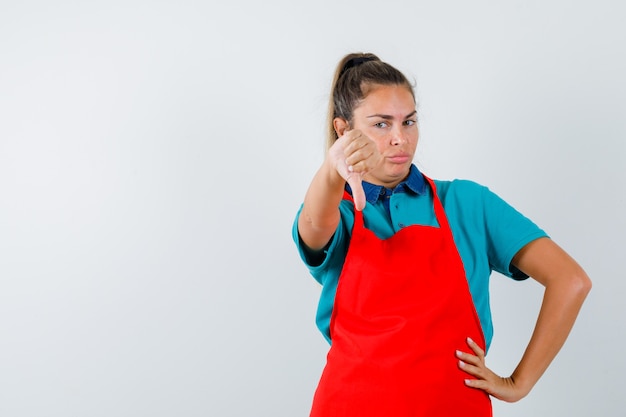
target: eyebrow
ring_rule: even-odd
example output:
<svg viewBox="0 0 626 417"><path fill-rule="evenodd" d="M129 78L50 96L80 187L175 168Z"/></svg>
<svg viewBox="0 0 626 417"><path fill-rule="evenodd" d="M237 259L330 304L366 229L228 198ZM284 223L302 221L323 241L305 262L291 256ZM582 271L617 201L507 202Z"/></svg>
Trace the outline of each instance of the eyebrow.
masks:
<svg viewBox="0 0 626 417"><path fill-rule="evenodd" d="M381 118L385 120L389 120L393 119L393 116L389 115L379 114L375 114L365 117L368 118ZM407 119L411 117L416 115L417 111L416 110L414 111L406 116L405 115L405 119Z"/></svg>

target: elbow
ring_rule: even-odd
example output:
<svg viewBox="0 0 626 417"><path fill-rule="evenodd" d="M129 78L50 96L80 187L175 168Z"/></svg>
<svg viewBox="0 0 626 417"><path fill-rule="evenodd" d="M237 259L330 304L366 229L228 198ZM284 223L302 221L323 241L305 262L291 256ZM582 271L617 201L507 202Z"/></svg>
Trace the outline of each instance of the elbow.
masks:
<svg viewBox="0 0 626 417"><path fill-rule="evenodd" d="M584 300L591 290L592 288L592 281L584 271L581 268L573 277L570 282L570 287L573 293L578 297Z"/></svg>
<svg viewBox="0 0 626 417"><path fill-rule="evenodd" d="M585 278L584 285L585 297L591 290L593 285L591 280L585 273Z"/></svg>

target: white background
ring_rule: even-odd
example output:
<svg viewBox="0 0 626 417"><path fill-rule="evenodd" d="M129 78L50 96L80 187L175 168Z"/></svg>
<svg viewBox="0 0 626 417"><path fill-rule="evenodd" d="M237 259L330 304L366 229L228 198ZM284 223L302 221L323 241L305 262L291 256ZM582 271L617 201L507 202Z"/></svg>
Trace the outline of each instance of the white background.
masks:
<svg viewBox="0 0 626 417"><path fill-rule="evenodd" d="M297 256L291 237L291 224L310 180L323 158L324 119L330 81L336 62L348 51L371 51L402 70L417 86L421 134L416 163L427 174L440 179L468 178L485 184L541 226L585 267L595 285L566 346L530 396L515 405L494 401L495 416L623 416L626 328L624 261L626 154L626 49L625 8L620 1L310 1L234 1L219 5L200 1L0 1L0 416L33 416L306 416L328 347L313 323L319 289ZM492 292L496 334L488 362L499 373L511 372L523 351L537 313L542 291L531 281L516 283L494 274Z"/></svg>

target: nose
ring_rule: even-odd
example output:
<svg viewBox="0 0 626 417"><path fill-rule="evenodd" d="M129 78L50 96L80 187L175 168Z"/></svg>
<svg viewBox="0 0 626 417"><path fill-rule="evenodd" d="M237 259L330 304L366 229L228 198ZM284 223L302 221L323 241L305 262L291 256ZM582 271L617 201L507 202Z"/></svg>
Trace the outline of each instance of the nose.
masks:
<svg viewBox="0 0 626 417"><path fill-rule="evenodd" d="M395 126L390 133L391 137L390 138L390 144L394 146L403 145L406 141L406 139L403 132L401 127Z"/></svg>

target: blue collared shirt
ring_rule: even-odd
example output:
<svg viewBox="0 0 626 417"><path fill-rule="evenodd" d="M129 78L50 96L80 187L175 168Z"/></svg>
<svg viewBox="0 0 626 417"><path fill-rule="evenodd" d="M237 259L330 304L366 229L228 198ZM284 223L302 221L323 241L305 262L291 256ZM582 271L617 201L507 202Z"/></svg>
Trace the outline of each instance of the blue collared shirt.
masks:
<svg viewBox="0 0 626 417"><path fill-rule="evenodd" d="M376 204L380 199L389 215L390 213L389 203L392 195L396 193L403 193L424 194L426 190L426 183L423 174L419 171L415 165L412 165L409 174L405 180L392 189L380 185L376 185L365 181L362 183L367 202L371 204ZM347 192L351 193L349 185L346 185Z"/></svg>
<svg viewBox="0 0 626 417"><path fill-rule="evenodd" d="M435 180L438 196L442 203L459 253L461 257L474 303L480 319L488 348L491 341L493 330L489 300L489 278L493 270L518 280L528 277L511 265L512 258L523 246L536 239L547 236L545 232L487 188L473 182L464 180L445 181ZM363 181L367 203L363 211L365 226L382 239L388 238L404 227L414 224L437 226L433 208L432 190L427 186L423 174L413 165L407 178L392 190ZM330 321L337 286L349 244L354 218L353 202L344 200L340 205L341 219L323 257L313 260L299 238L297 227L297 214L293 227L293 237L301 256L315 279L323 286L316 318L318 326L330 343Z"/></svg>

